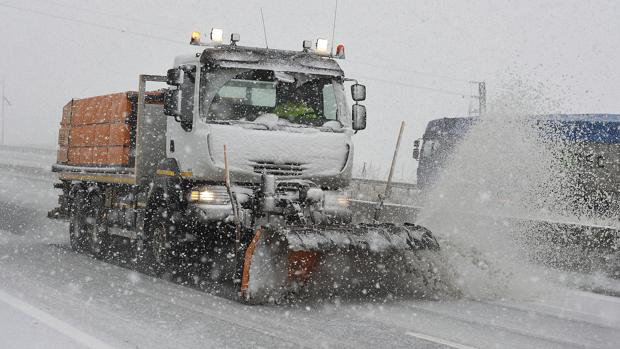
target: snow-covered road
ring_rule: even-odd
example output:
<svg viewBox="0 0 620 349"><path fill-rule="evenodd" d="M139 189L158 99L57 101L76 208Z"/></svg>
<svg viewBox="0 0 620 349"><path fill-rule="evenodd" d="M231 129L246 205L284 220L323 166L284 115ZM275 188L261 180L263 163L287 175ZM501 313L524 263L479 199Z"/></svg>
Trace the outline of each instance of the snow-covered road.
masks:
<svg viewBox="0 0 620 349"><path fill-rule="evenodd" d="M53 175L42 175L38 172L11 171L0 165L0 348L70 348L74 347L163 348L253 347L416 348L617 348L620 341L620 298L612 297L560 287L549 288L548 293L525 299L470 300L466 299L433 301L403 300L380 303L362 302L306 302L302 304L273 306L247 306L216 295L148 276L111 264L74 253L68 248L67 227L65 223L47 220L46 213L55 203L57 193L52 189Z"/></svg>

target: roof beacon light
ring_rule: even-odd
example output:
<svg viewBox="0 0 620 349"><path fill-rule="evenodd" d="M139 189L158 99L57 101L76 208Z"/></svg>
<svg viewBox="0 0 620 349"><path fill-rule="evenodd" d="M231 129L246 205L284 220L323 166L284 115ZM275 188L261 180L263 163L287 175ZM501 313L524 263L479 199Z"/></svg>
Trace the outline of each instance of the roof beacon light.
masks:
<svg viewBox="0 0 620 349"><path fill-rule="evenodd" d="M240 34L236 33L232 33L230 39L231 45L236 45L236 43L240 41Z"/></svg>
<svg viewBox="0 0 620 349"><path fill-rule="evenodd" d="M223 41L223 30L218 28L212 28L210 35L211 42L212 41L216 43L222 43Z"/></svg>
<svg viewBox="0 0 620 349"><path fill-rule="evenodd" d="M335 56L336 58L345 59L345 46L342 44L338 44L336 50L336 54Z"/></svg>
<svg viewBox="0 0 620 349"><path fill-rule="evenodd" d="M302 44L302 47L304 52L308 52L312 47L312 41L310 40L304 40Z"/></svg>
<svg viewBox="0 0 620 349"><path fill-rule="evenodd" d="M316 42L316 52L320 54L327 54L328 52L328 40L319 38Z"/></svg>
<svg viewBox="0 0 620 349"><path fill-rule="evenodd" d="M200 45L200 41L201 33L196 31L194 31L193 33L192 31L190 43L192 45Z"/></svg>

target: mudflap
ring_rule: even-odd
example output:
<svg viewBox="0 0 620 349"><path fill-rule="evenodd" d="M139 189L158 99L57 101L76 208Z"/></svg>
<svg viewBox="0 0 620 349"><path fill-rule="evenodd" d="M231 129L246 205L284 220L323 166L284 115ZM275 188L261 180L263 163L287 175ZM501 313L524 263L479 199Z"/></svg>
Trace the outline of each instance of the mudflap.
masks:
<svg viewBox="0 0 620 349"><path fill-rule="evenodd" d="M438 254L439 246L436 240L427 228L411 224L400 225L386 224L364 224L355 226L339 227L286 227L275 229L261 227L255 233L245 252L241 279L240 294L243 301L251 304L276 303L291 295L305 290L317 295L354 294L365 295L369 293L410 294L419 289L428 289L423 285L433 281L427 276L435 271L432 256Z"/></svg>

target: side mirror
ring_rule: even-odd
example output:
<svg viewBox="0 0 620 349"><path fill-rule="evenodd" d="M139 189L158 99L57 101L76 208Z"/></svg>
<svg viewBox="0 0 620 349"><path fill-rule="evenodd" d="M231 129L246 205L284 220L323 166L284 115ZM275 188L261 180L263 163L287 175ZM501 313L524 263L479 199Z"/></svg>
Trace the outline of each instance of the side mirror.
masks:
<svg viewBox="0 0 620 349"><path fill-rule="evenodd" d="M164 94L164 114L170 116L178 117L182 115L180 98L181 96L181 91L177 88L173 89L167 89Z"/></svg>
<svg viewBox="0 0 620 349"><path fill-rule="evenodd" d="M420 152L419 145L420 147L420 140L415 140L413 146L414 144L413 153L413 159L418 160L419 160Z"/></svg>
<svg viewBox="0 0 620 349"><path fill-rule="evenodd" d="M357 84L358 83L351 85L351 91L352 99L357 102L360 101L364 101L366 98L366 89L365 85Z"/></svg>
<svg viewBox="0 0 620 349"><path fill-rule="evenodd" d="M196 71L196 67L186 66L182 66L167 71L167 76L166 83L172 87L168 89L164 95L164 114L172 116L180 123L182 128L188 132L192 130L193 122L194 90L194 81L196 80L191 78Z"/></svg>
<svg viewBox="0 0 620 349"><path fill-rule="evenodd" d="M352 126L353 130L357 131L360 130L364 130L366 127L366 108L364 105L358 104L354 104L352 107Z"/></svg>
<svg viewBox="0 0 620 349"><path fill-rule="evenodd" d="M174 69L169 69L167 72L167 79L166 81L168 85L174 86L178 86L182 84L183 80L183 72L181 68L172 68Z"/></svg>

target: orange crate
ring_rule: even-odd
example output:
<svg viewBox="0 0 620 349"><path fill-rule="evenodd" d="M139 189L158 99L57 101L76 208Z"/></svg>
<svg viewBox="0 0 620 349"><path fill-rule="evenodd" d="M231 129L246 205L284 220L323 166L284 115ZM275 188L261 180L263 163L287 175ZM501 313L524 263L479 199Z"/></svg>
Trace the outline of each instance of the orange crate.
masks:
<svg viewBox="0 0 620 349"><path fill-rule="evenodd" d="M59 149L57 159L58 163L67 163L71 165L84 166L92 165L101 166L108 166L129 165L131 136L128 120L132 112L132 104L130 100L130 95L135 95L135 91L119 93L73 100L65 105L63 109L63 115L59 132Z"/></svg>
<svg viewBox="0 0 620 349"><path fill-rule="evenodd" d="M63 107L63 110L61 122L61 125L70 125L71 123L72 110L73 100L69 102Z"/></svg>
<svg viewBox="0 0 620 349"><path fill-rule="evenodd" d="M98 146L106 146L109 144L110 136L110 124L98 124L97 125L93 125L89 126L92 127L94 131L94 135L95 139L93 145Z"/></svg>
<svg viewBox="0 0 620 349"><path fill-rule="evenodd" d="M108 148L108 163L111 165L129 165L129 147L119 146L112 146Z"/></svg>
<svg viewBox="0 0 620 349"><path fill-rule="evenodd" d="M70 137L70 128L68 127L62 126L59 130L58 141L58 145L61 146L67 147L69 145Z"/></svg>
<svg viewBox="0 0 620 349"><path fill-rule="evenodd" d="M113 111L113 113L108 120L110 122L124 122L128 119L130 115L132 110L132 106L126 93L119 94L113 95L115 98L112 108L109 109Z"/></svg>
<svg viewBox="0 0 620 349"><path fill-rule="evenodd" d="M57 162L60 163L67 163L68 159L68 148L66 147L61 146L58 150L57 153Z"/></svg>
<svg viewBox="0 0 620 349"><path fill-rule="evenodd" d="M116 122L124 122L127 117L131 114L131 105L126 92L74 100L72 111L71 124L75 126L80 125Z"/></svg>
<svg viewBox="0 0 620 349"><path fill-rule="evenodd" d="M93 156L93 149L90 147L80 147L76 148L69 148L68 155L68 163L72 165L88 165L92 164Z"/></svg>
<svg viewBox="0 0 620 349"><path fill-rule="evenodd" d="M79 147L90 146L95 144L95 128L89 125L83 126L75 126L71 128L70 137L70 147Z"/></svg>
<svg viewBox="0 0 620 349"><path fill-rule="evenodd" d="M84 124L83 123L84 115L84 105L83 103L79 103L79 100L73 100L72 103L73 101L71 108L71 115L70 122L71 126L75 126Z"/></svg>
<svg viewBox="0 0 620 349"><path fill-rule="evenodd" d="M93 164L98 165L105 165L109 164L108 157L108 148L106 147L94 147L93 150L93 156L92 160Z"/></svg>
<svg viewBox="0 0 620 349"><path fill-rule="evenodd" d="M124 123L115 123L109 125L110 129L109 145L112 146L128 146L130 143L130 133L129 126Z"/></svg>

